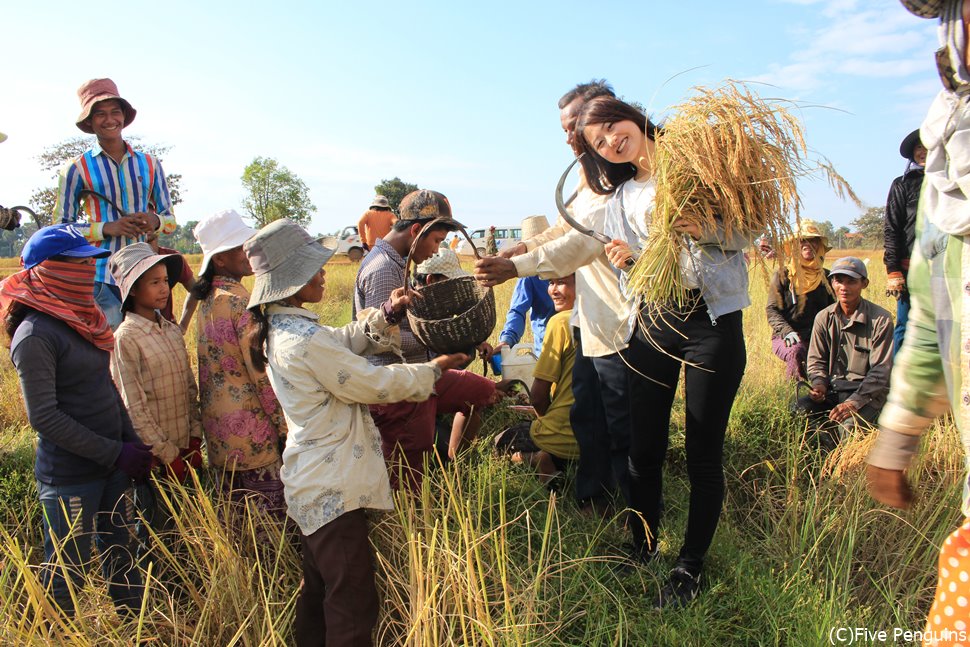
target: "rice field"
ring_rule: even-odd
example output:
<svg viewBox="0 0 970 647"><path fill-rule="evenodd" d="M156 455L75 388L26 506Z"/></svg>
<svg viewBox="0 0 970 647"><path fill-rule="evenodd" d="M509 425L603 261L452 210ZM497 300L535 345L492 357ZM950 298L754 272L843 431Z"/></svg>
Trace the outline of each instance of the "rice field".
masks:
<svg viewBox="0 0 970 647"><path fill-rule="evenodd" d="M860 433L823 460L803 424L787 413L793 388L783 381L783 364L772 355L765 315L766 269L752 269L752 305L744 314L748 357L747 372L731 417L725 451L728 498L704 577L702 596L685 610L657 613L649 606L679 549L687 506L682 402L675 403L665 488L666 516L660 535L661 559L645 568L625 569L617 554L625 536L620 512L604 519L583 516L569 495L550 495L524 467L500 461L490 454L489 436L514 421L517 415L500 406L487 413L481 440L452 466L433 468L419 496L397 498L395 512L373 516L373 538L383 607L375 641L382 645L827 645L830 634L837 627L919 630L932 598L937 547L960 519L962 456L955 428L945 420L930 432L911 474L918 499L911 511L899 512L879 506L867 497L860 468L871 437ZM26 421L12 365L0 359L0 380L7 395L0 405L0 642L11 645L291 645L294 603L300 580L299 560L286 533L250 509L243 514L234 533L224 526L225 503L213 496L209 475L201 471L195 487L170 489L168 499L177 519L182 548L177 555L159 549L145 573L149 588L139 618L121 623L95 573L78 595L78 614L73 620L60 616L42 594L36 566L42 557L39 510L32 473L33 435ZM324 321L337 326L349 321L355 265L335 261L327 266L327 294L316 308ZM872 284L864 296L891 309L879 253L856 251L871 260ZM495 289L500 321L511 297L511 282ZM16 259L2 260L0 274L17 271ZM194 355L195 332L185 338Z"/></svg>

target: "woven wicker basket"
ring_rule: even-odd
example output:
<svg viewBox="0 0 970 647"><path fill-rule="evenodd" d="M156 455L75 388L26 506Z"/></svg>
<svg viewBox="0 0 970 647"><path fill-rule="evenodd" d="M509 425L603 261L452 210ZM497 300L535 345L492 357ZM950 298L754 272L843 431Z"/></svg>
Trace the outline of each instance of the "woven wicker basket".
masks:
<svg viewBox="0 0 970 647"><path fill-rule="evenodd" d="M467 353L489 338L495 326L496 318L494 294L492 288L484 286L471 276L443 280L421 288L421 298L412 299L407 312L411 330L422 344L437 353L446 354L461 352ZM442 220L436 219L426 224L414 241L406 263L406 284L410 284L412 254L416 245L427 230ZM461 233L471 241L466 231L462 228Z"/></svg>

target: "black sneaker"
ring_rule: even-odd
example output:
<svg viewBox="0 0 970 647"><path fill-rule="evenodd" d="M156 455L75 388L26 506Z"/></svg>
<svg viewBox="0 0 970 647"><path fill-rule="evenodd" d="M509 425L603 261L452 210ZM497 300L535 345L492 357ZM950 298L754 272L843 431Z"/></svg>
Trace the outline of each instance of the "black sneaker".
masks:
<svg viewBox="0 0 970 647"><path fill-rule="evenodd" d="M698 595L700 588L699 576L695 576L679 565L672 570L654 603L654 608L660 610L681 608L687 605Z"/></svg>

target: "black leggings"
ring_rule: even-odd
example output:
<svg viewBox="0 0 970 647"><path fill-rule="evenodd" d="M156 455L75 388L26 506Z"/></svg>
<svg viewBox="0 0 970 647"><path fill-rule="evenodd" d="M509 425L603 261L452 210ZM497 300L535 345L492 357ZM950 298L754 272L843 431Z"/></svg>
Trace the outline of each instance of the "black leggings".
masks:
<svg viewBox="0 0 970 647"><path fill-rule="evenodd" d="M677 563L698 574L716 529L724 499L723 447L728 418L747 363L741 312L737 311L721 316L713 324L702 302L688 316L665 310L661 319L643 320L626 353L630 364L630 409L632 425L629 459L631 507L643 516L654 538L647 538L641 523L631 523L634 540L652 550L659 525L662 502L662 471L668 444L670 415L681 367L685 366L685 394L686 416L685 442L690 498L687 529Z"/></svg>

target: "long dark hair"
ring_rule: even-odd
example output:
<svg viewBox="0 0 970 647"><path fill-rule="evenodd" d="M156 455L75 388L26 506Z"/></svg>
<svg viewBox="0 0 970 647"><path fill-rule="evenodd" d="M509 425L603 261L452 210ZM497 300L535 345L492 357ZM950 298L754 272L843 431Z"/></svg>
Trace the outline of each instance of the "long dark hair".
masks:
<svg viewBox="0 0 970 647"><path fill-rule="evenodd" d="M9 339L12 339L16 331L28 314L35 309L21 302L13 301L7 310L3 323L5 331Z"/></svg>
<svg viewBox="0 0 970 647"><path fill-rule="evenodd" d="M618 99L608 96L599 96L585 103L578 118L575 129L575 142L579 153L586 153L580 159L588 184L595 193L605 195L612 193L619 185L635 176L638 168L632 163L615 164L608 161L596 152L584 138L584 128L588 125L632 120L649 139L654 140L659 127L653 123L637 108Z"/></svg>
<svg viewBox="0 0 970 647"><path fill-rule="evenodd" d="M215 275L215 266L211 258L205 271L197 279L190 291L197 300L202 301L206 299L211 292Z"/></svg>
<svg viewBox="0 0 970 647"><path fill-rule="evenodd" d="M249 308L256 329L250 337L250 346L249 350L253 365L259 371L264 371L267 363L266 344L268 339L269 325L269 321L263 310L263 306L259 305Z"/></svg>

